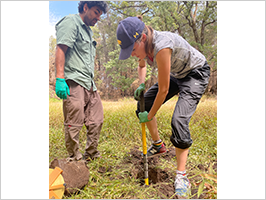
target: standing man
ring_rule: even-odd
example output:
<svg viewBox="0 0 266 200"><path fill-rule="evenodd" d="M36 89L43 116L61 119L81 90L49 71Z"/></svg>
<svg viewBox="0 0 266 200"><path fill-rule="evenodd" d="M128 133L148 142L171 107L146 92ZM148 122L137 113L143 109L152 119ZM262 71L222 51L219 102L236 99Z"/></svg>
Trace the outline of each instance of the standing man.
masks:
<svg viewBox="0 0 266 200"><path fill-rule="evenodd" d="M55 92L59 98L63 99L63 107L65 134L65 144L69 155L68 160L70 161L83 159L87 161L100 157L100 153L97 149L99 137L103 122L103 109L100 97L98 93L94 80L94 63L96 47L96 41L94 41L92 37L93 33L90 27L95 25L99 21L102 14L107 12L108 6L106 2L100 1L80 1L78 7L79 14L64 16L56 25L56 36L57 42L55 63L56 67L56 77ZM79 133L83 125L85 124L87 131L87 139L84 156L79 150Z"/></svg>

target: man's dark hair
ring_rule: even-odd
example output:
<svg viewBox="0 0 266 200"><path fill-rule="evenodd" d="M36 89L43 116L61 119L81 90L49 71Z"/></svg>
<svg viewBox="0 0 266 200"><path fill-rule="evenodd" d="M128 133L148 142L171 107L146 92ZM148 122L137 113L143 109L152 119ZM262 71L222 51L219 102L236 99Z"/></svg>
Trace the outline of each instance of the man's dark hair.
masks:
<svg viewBox="0 0 266 200"><path fill-rule="evenodd" d="M103 11L104 15L107 11L108 10L108 6L106 2L104 1L80 1L78 5L78 9L79 13L83 13L83 8L86 3L89 9L94 6L97 6Z"/></svg>

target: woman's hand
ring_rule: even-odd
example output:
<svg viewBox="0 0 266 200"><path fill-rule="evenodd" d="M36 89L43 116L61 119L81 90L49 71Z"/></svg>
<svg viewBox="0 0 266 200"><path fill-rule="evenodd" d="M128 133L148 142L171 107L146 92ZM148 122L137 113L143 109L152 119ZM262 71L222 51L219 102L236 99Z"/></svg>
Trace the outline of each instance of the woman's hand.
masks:
<svg viewBox="0 0 266 200"><path fill-rule="evenodd" d="M148 112L146 111L142 112L141 112L138 114L139 118L140 121L138 122L143 123L148 122L152 120L151 118L149 121L148 116Z"/></svg>

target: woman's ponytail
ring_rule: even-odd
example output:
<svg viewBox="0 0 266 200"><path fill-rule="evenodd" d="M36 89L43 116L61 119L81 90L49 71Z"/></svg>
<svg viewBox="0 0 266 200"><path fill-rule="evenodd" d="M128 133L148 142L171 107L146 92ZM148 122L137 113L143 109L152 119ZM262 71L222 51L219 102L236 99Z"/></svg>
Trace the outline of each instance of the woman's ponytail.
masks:
<svg viewBox="0 0 266 200"><path fill-rule="evenodd" d="M153 40L153 28L150 26L145 25L144 29L143 30L142 34L144 33L145 34L147 39L146 38L145 47L145 51L148 55L152 55L154 47ZM143 20L143 16L141 15L137 15L137 16L141 21ZM137 40L140 41L141 41L142 37L141 35L140 39Z"/></svg>

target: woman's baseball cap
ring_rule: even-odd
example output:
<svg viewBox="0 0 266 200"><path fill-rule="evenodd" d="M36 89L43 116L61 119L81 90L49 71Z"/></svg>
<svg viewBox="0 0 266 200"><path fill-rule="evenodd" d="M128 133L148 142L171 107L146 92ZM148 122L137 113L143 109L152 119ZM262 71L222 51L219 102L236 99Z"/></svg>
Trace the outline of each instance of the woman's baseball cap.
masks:
<svg viewBox="0 0 266 200"><path fill-rule="evenodd" d="M129 17L119 22L119 24L117 28L117 41L121 48L119 58L120 60L124 60L130 57L131 54L134 46L135 41L141 36L143 30L145 25L139 18L135 17Z"/></svg>

